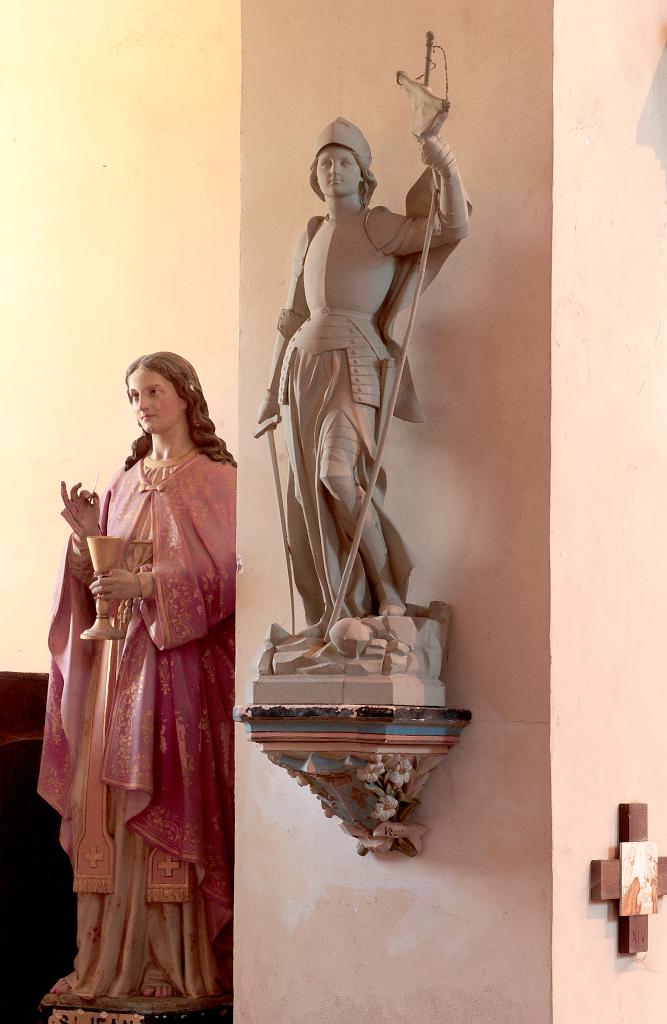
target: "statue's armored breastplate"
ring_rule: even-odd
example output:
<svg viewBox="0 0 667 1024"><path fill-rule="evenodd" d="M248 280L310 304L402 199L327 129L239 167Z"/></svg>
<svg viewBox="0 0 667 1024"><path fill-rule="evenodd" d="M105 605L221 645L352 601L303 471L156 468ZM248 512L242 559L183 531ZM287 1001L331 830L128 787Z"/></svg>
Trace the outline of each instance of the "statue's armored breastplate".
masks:
<svg viewBox="0 0 667 1024"><path fill-rule="evenodd" d="M395 257L385 255L374 247L367 235L365 224L367 211L363 210L357 214L341 221L324 220L309 244L304 267L304 284L306 300L310 310L324 307L349 310L372 316L378 312L390 288L396 268Z"/></svg>

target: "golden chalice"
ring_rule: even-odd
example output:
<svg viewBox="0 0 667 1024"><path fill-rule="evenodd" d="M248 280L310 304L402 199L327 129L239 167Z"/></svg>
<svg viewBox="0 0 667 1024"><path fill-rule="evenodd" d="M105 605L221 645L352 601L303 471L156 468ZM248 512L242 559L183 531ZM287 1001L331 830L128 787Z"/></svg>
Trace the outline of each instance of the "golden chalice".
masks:
<svg viewBox="0 0 667 1024"><path fill-rule="evenodd" d="M99 535L87 537L87 541L93 566L96 573L104 573L116 567L120 557L123 544L123 538ZM126 635L125 631L112 625L109 616L110 601L100 596L95 599L96 609L96 619L93 625L80 634L82 639L120 639Z"/></svg>

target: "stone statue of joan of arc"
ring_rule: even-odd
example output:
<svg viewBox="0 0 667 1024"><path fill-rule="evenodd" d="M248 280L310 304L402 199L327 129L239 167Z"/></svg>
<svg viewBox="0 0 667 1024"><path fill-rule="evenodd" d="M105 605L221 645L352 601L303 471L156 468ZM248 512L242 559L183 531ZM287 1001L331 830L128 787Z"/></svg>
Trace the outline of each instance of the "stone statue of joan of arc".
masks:
<svg viewBox="0 0 667 1024"><path fill-rule="evenodd" d="M375 453L399 347L390 334L397 314L412 299L418 262L424 241L434 174L440 195L426 278L429 284L460 240L467 236L470 209L452 150L437 134L443 116L421 125L417 135L427 169L407 195L405 216L369 204L377 182L371 170L371 147L358 127L341 117L326 126L316 142L310 173L310 185L326 206L326 216L312 217L294 249L292 277L285 309L281 311L267 392L258 412L259 423L284 418L289 461L287 518L295 581L303 601L309 634L323 636L329 621ZM380 474L342 610L343 616L402 615L412 562L403 541L382 508L386 479ZM416 423L424 420L407 365L394 415Z"/></svg>

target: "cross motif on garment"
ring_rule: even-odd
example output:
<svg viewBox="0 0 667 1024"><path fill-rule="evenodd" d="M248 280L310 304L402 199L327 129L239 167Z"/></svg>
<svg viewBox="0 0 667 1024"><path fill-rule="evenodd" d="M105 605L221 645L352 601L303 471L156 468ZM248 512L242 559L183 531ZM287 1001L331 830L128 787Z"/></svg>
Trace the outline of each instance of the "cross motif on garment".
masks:
<svg viewBox="0 0 667 1024"><path fill-rule="evenodd" d="M103 860L104 854L98 850L97 845L93 845L83 854L83 858L93 870L96 868L98 863Z"/></svg>
<svg viewBox="0 0 667 1024"><path fill-rule="evenodd" d="M591 900L597 902L612 900L619 900L618 952L622 954L632 954L648 951L648 915L658 912L658 897L667 894L667 857L658 857L656 844L648 841L648 813L646 804L619 804L619 858L591 861Z"/></svg>
<svg viewBox="0 0 667 1024"><path fill-rule="evenodd" d="M168 855L162 861L158 863L158 869L164 873L167 877L171 878L174 873L174 871L180 867L180 861L174 860Z"/></svg>

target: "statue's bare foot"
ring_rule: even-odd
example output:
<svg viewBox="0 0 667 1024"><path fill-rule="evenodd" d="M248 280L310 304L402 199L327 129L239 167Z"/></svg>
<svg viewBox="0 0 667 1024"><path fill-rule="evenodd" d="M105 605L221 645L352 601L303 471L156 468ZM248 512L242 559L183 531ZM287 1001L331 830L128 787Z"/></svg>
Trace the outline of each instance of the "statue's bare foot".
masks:
<svg viewBox="0 0 667 1024"><path fill-rule="evenodd" d="M150 998L170 998L173 994L173 990L172 986L163 983L162 985L148 986L142 989L142 996Z"/></svg>
<svg viewBox="0 0 667 1024"><path fill-rule="evenodd" d="M62 995L72 992L72 990L67 978L61 978L51 987L50 992L51 994Z"/></svg>

